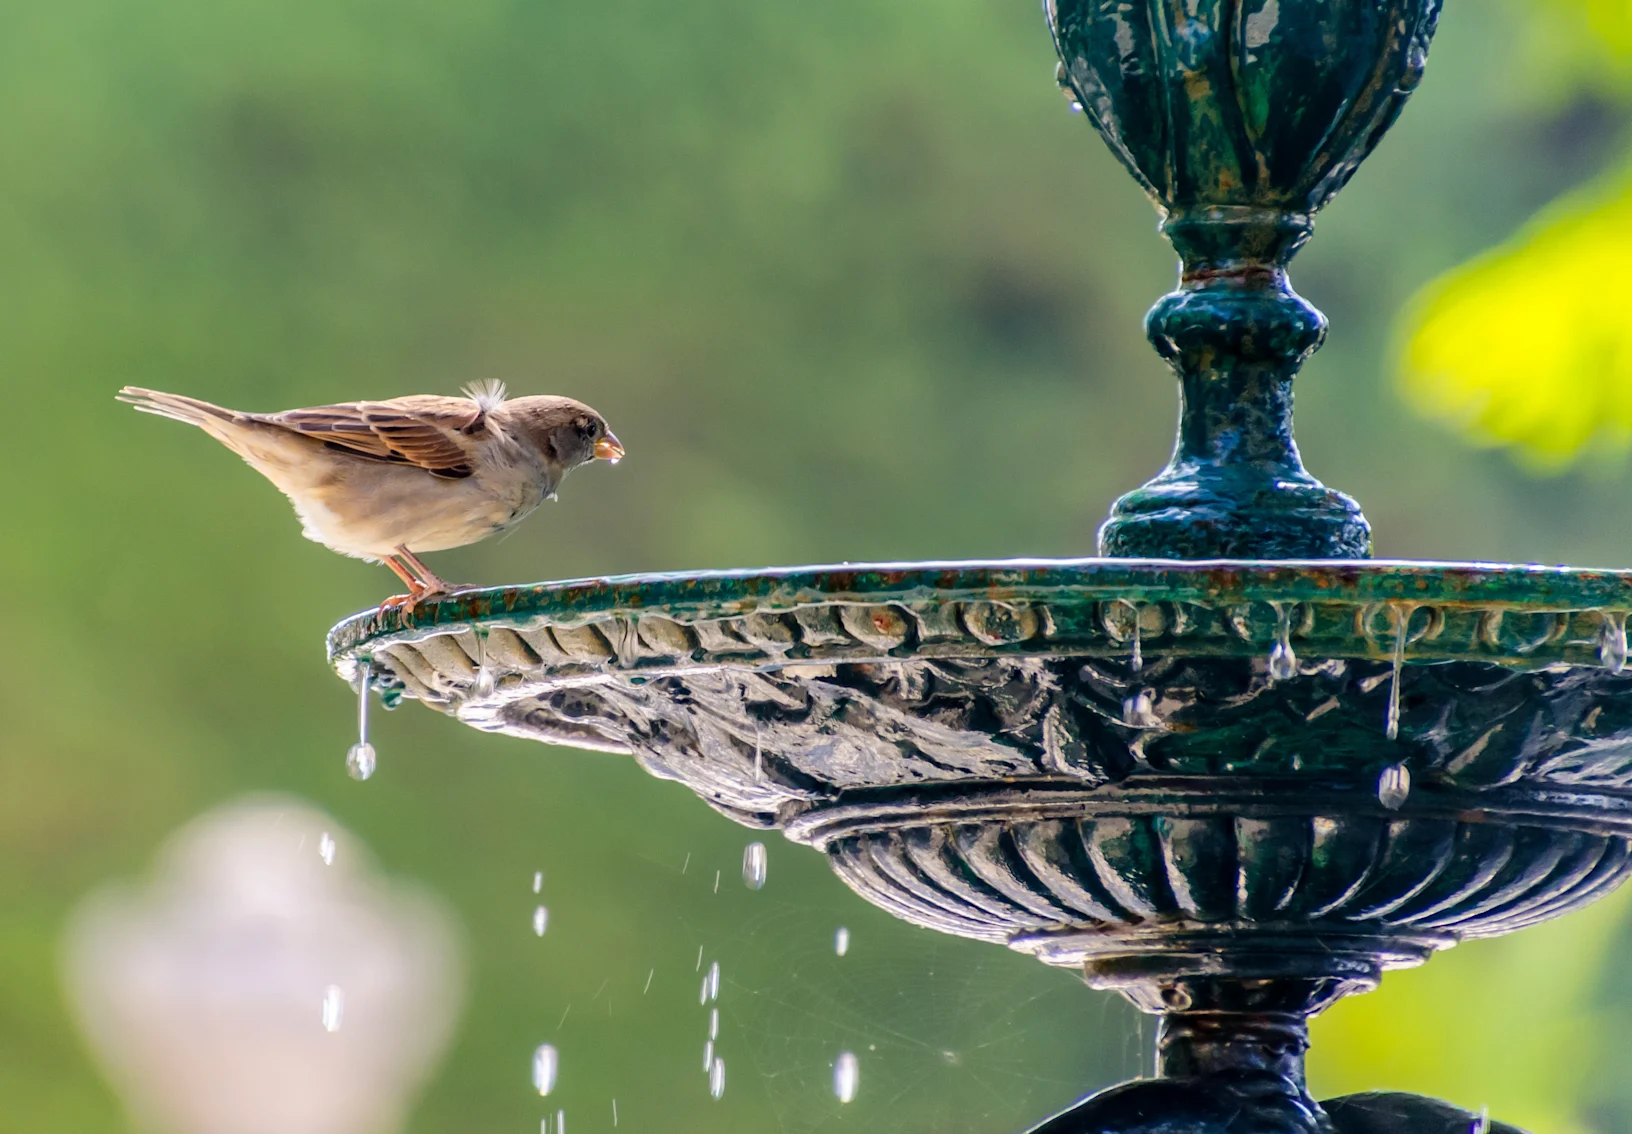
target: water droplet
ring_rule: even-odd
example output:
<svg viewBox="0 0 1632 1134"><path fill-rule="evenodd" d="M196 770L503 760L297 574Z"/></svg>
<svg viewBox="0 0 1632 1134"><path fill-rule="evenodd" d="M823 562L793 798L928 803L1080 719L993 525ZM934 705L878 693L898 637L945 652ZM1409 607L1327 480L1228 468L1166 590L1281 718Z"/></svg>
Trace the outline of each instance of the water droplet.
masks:
<svg viewBox="0 0 1632 1134"><path fill-rule="evenodd" d="M850 942L850 933L846 927L840 927L835 931L834 942L834 951L837 956L842 957L847 953Z"/></svg>
<svg viewBox="0 0 1632 1134"><path fill-rule="evenodd" d="M1130 669L1136 673L1141 671L1143 665L1141 631L1138 608L1134 607L1135 611L1129 663Z"/></svg>
<svg viewBox="0 0 1632 1134"><path fill-rule="evenodd" d="M747 845L744 852L742 868L744 884L752 890L760 890L766 882L768 862L766 845L756 841Z"/></svg>
<svg viewBox="0 0 1632 1134"><path fill-rule="evenodd" d="M713 888L713 893L718 894L722 871L717 870Z"/></svg>
<svg viewBox="0 0 1632 1134"><path fill-rule="evenodd" d="M1126 726L1138 728L1150 728L1161 727L1161 719L1154 711L1154 695L1152 690L1144 689L1123 702L1123 719Z"/></svg>
<svg viewBox="0 0 1632 1134"><path fill-rule="evenodd" d="M532 1079L534 1087L541 1096L548 1096L555 1087L559 1066L558 1050L552 1045L547 1043L539 1046L534 1053L532 1068Z"/></svg>
<svg viewBox="0 0 1632 1134"><path fill-rule="evenodd" d="M532 892L536 894L541 893L544 880L544 875L542 871L538 871L533 875L532 888Z"/></svg>
<svg viewBox="0 0 1632 1134"><path fill-rule="evenodd" d="M336 852L336 843L331 833L324 830L320 836L318 849L320 857L325 865L332 865Z"/></svg>
<svg viewBox="0 0 1632 1134"><path fill-rule="evenodd" d="M1601 663L1614 674L1619 674L1624 670L1627 660L1626 614L1622 612L1605 612L1600 636L1599 653Z"/></svg>
<svg viewBox="0 0 1632 1134"><path fill-rule="evenodd" d="M714 1041L710 1040L705 1043L703 1065L703 1069L706 1074L712 1070L714 1059Z"/></svg>
<svg viewBox="0 0 1632 1134"><path fill-rule="evenodd" d="M618 1126L618 1118L617 1101L614 1097L611 1101L612 1107L612 1118L614 1127Z"/></svg>
<svg viewBox="0 0 1632 1134"><path fill-rule="evenodd" d="M1392 740L1397 738L1399 729L1400 701L1400 687L1411 612L1411 608L1395 607L1396 624L1392 660L1389 695L1385 721L1385 731L1387 738Z"/></svg>
<svg viewBox="0 0 1632 1134"><path fill-rule="evenodd" d="M1269 676L1276 681L1286 681L1297 675L1297 658L1290 641L1291 631L1291 610L1282 604L1276 603L1278 621L1275 640L1271 648L1268 660Z"/></svg>
<svg viewBox="0 0 1632 1134"><path fill-rule="evenodd" d="M1410 771L1402 764L1395 764L1384 769L1379 778L1377 788L1377 796L1381 804L1390 810L1398 810L1407 800L1411 786Z"/></svg>
<svg viewBox="0 0 1632 1134"><path fill-rule="evenodd" d="M699 998L700 1005L707 1005L709 998L709 981L705 975L701 983Z"/></svg>
<svg viewBox="0 0 1632 1134"><path fill-rule="evenodd" d="M717 1100L723 1096L725 1088L725 1065L722 1058L716 1056L709 1073L709 1087L711 1096Z"/></svg>
<svg viewBox="0 0 1632 1134"><path fill-rule="evenodd" d="M473 696L485 698L492 695L496 688L496 678L488 663L486 654L487 638L487 630L479 628L472 628L472 634L475 641L478 670L472 685Z"/></svg>
<svg viewBox="0 0 1632 1134"><path fill-rule="evenodd" d="M365 742L353 745L348 752L346 760L346 768L349 776L358 781L366 781L374 774L377 763L377 753L371 744Z"/></svg>
<svg viewBox="0 0 1632 1134"><path fill-rule="evenodd" d="M1480 1113L1471 1128L1470 1134L1489 1134L1490 1128L1490 1122L1488 1106L1482 1106Z"/></svg>
<svg viewBox="0 0 1632 1134"><path fill-rule="evenodd" d="M859 1080L859 1064L856 1056L852 1052L846 1051L840 1053L835 1062L833 1082L834 1092L841 1103L850 1103L855 1096Z"/></svg>
<svg viewBox="0 0 1632 1134"><path fill-rule="evenodd" d="M532 917L532 926L536 936L542 937L545 933L548 925L548 911L545 906L541 905L535 908Z"/></svg>
<svg viewBox="0 0 1632 1134"><path fill-rule="evenodd" d="M706 984L708 1001L714 1001L718 999L720 987L720 967L718 962L712 962L709 970Z"/></svg>
<svg viewBox="0 0 1632 1134"><path fill-rule="evenodd" d="M321 1022L325 1030L331 1033L336 1032L341 1026L344 1009L344 993L338 985L328 985L324 993L321 1011Z"/></svg>
<svg viewBox="0 0 1632 1134"><path fill-rule="evenodd" d="M565 1129L564 1110L558 1110L556 1113L556 1119L555 1134L565 1134Z"/></svg>
<svg viewBox="0 0 1632 1134"><path fill-rule="evenodd" d="M711 1041L717 1039L719 1028L719 1013L717 1008L711 1009L709 1025L709 1038Z"/></svg>
<svg viewBox="0 0 1632 1134"><path fill-rule="evenodd" d="M355 780L364 781L372 776L376 765L376 753L368 739L368 723L369 697L372 680L372 658L362 658L358 664L358 678L359 698L358 719L359 741L348 750L346 762L347 773Z"/></svg>

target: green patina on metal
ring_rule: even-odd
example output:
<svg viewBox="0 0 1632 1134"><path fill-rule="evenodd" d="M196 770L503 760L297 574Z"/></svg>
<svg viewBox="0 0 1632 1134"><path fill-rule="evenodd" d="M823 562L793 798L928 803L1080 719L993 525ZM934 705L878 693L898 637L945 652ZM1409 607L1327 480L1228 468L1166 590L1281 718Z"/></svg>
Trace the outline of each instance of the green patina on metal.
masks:
<svg viewBox="0 0 1632 1134"><path fill-rule="evenodd" d="M1150 339L1180 378L1182 409L1178 443L1169 466L1154 480L1118 501L1100 536L1102 554L1149 557L1362 558L1370 553L1370 529L1356 501L1321 484L1303 468L1292 434L1292 376L1325 337L1326 319L1290 288L1286 266L1311 233L1314 215L1345 184L1395 119L1422 75L1441 0L1191 0L1108 4L1097 0L1050 0L1046 8L1061 63L1058 79L1165 216L1162 227L1181 257L1181 286L1154 306L1146 322Z"/></svg>
<svg viewBox="0 0 1632 1134"><path fill-rule="evenodd" d="M411 638L440 627L541 618L562 626L606 616L656 613L687 620L827 603L944 602L1170 602L1226 607L1255 603L1328 603L1479 608L1542 616L1558 613L1632 610L1632 572L1561 567L1378 561L1358 563L1083 559L814 566L796 568L631 575L468 590L424 604L409 616L395 608L361 614L337 626L329 636L330 660L336 662L400 636Z"/></svg>

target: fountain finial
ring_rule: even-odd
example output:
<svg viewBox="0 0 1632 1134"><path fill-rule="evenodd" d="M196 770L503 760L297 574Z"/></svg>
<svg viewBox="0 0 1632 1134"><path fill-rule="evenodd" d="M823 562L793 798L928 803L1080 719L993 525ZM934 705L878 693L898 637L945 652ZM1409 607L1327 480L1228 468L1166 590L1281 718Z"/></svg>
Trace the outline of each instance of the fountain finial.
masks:
<svg viewBox="0 0 1632 1134"><path fill-rule="evenodd" d="M1292 377L1325 337L1326 320L1288 284L1287 264L1311 233L1313 215L1342 187L1387 130L1420 79L1441 0L1250 0L1246 2L1150 0L1111 5L1089 0L1048 0L1047 15L1061 62L1057 78L1163 213L1162 229L1181 259L1180 287L1153 307L1146 324L1150 339L1180 378L1182 417L1172 461L1155 479L1117 501L1099 536L1103 555L1157 558L1364 558L1370 556L1370 528L1355 500L1318 482L1303 466L1292 435Z"/></svg>

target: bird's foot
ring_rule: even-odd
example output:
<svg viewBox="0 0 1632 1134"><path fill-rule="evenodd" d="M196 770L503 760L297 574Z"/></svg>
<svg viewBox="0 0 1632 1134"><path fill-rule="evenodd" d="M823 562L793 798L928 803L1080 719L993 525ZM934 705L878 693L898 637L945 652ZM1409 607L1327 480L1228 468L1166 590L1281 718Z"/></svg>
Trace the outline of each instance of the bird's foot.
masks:
<svg viewBox="0 0 1632 1134"><path fill-rule="evenodd" d="M409 594L392 596L380 604L379 611L396 610L402 618L412 618L423 603L440 601L462 591L478 589L473 585L444 584L439 586L419 588Z"/></svg>
<svg viewBox="0 0 1632 1134"><path fill-rule="evenodd" d="M416 596L412 594L401 594L388 597L379 604L377 615L382 615L388 611L394 610L403 613L411 613L412 608L416 601Z"/></svg>

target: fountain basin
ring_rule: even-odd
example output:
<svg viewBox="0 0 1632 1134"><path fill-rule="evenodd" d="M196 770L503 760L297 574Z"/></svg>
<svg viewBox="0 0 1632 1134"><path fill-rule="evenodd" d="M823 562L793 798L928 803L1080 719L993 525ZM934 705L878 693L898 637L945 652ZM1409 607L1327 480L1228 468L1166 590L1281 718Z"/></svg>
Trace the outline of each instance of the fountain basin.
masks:
<svg viewBox="0 0 1632 1134"><path fill-rule="evenodd" d="M1003 944L1075 968L1154 1011L1183 1010L1207 978L1298 980L1322 1003L1466 937L1503 933L1576 908L1616 887L1632 866L1632 674L1622 674L1632 571L1373 561L1082 560L870 565L619 577L460 592L414 612L357 615L330 633L330 659L354 683L363 659L383 696L415 698L483 730L632 756L650 773L681 782L727 816L823 850L843 880L867 899L918 925Z"/></svg>

